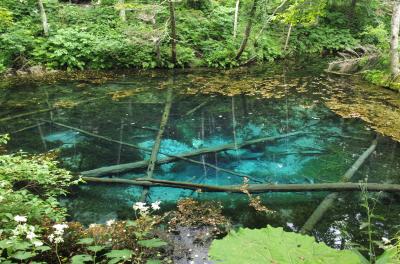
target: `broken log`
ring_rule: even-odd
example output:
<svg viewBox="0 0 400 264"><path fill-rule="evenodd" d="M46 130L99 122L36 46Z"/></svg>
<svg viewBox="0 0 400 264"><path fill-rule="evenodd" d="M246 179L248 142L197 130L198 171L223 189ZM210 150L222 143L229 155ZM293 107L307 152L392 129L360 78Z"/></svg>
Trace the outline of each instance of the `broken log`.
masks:
<svg viewBox="0 0 400 264"><path fill-rule="evenodd" d="M300 232L304 234L309 233L318 222L323 216L328 209L332 206L334 202L338 197L340 193L334 192L325 197L325 198L320 204L314 211L303 226ZM357 171L374 151L377 145L377 139L374 139L370 147L365 151L362 154L350 168L346 172L342 177L342 182L346 182L350 181L353 176Z"/></svg>
<svg viewBox="0 0 400 264"><path fill-rule="evenodd" d="M400 184L361 183L324 183L322 184L249 184L246 190L250 193L282 192L332 192L330 191L338 192L361 191L363 187L372 192L378 192L382 191L387 192L400 192ZM81 177L86 183L113 184L124 184L140 186L155 187L165 187L198 190L202 192L216 192L239 193L243 193L243 185L223 185L219 186L215 185L200 184L185 182L162 180L155 179L141 178L134 180L114 178Z"/></svg>
<svg viewBox="0 0 400 264"><path fill-rule="evenodd" d="M293 132L276 136L267 137L245 141L241 143L231 143L218 146L215 147L203 148L177 155L166 154L170 157L168 157L157 160L157 164L162 164L172 162L176 160L205 154L219 152L227 150L233 150L237 147L238 149L246 146L263 142L274 141L285 138L300 135L306 134L306 132L300 131L296 131L298 132ZM103 167L87 171L81 172L82 175L87 176L91 176L96 177L110 174L114 174L126 172L141 168L147 167L148 163L148 160L138 161L139 162L128 163Z"/></svg>
<svg viewBox="0 0 400 264"><path fill-rule="evenodd" d="M160 125L155 142L153 146L147 170L147 179L151 179L153 177L154 171L156 164L159 151L163 134L168 121L171 108L172 104L173 94L172 88L169 88L167 92L166 104L165 105L162 117L160 123ZM145 202L147 196L149 191L149 187L143 187L142 195L141 198L141 202Z"/></svg>

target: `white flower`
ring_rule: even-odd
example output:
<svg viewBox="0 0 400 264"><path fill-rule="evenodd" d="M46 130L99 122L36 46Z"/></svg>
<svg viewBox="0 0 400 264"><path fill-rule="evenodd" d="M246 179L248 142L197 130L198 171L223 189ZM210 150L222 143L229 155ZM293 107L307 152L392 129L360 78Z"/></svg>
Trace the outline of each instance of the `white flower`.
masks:
<svg viewBox="0 0 400 264"><path fill-rule="evenodd" d="M115 222L115 220L113 219L111 219L107 221L106 224L108 226L110 226L114 224Z"/></svg>
<svg viewBox="0 0 400 264"><path fill-rule="evenodd" d="M141 202L137 202L133 205L133 209L136 210L141 210L139 211L145 210L146 212L147 208L146 203Z"/></svg>
<svg viewBox="0 0 400 264"><path fill-rule="evenodd" d="M58 243L56 244L64 242L63 238L61 237L57 237L54 239L55 243Z"/></svg>
<svg viewBox="0 0 400 264"><path fill-rule="evenodd" d="M35 247L39 247L43 245L43 242L36 240L37 241L33 241L33 243Z"/></svg>
<svg viewBox="0 0 400 264"><path fill-rule="evenodd" d="M55 237L54 234L50 234L48 237L49 241L52 242L53 242Z"/></svg>
<svg viewBox="0 0 400 264"><path fill-rule="evenodd" d="M26 236L27 239L31 240L35 238L36 236L37 235L33 232L28 232Z"/></svg>
<svg viewBox="0 0 400 264"><path fill-rule="evenodd" d="M157 201L153 203L152 202L151 206L153 210L159 210L160 208L160 206L159 206L161 202L162 201Z"/></svg>
<svg viewBox="0 0 400 264"><path fill-rule="evenodd" d="M382 240L384 244L389 244L391 241L387 238L386 237L382 237Z"/></svg>
<svg viewBox="0 0 400 264"><path fill-rule="evenodd" d="M64 223L60 224L57 224L53 225L53 228L57 230L58 231L63 231L66 227L67 229L68 225Z"/></svg>
<svg viewBox="0 0 400 264"><path fill-rule="evenodd" d="M22 222L20 223L25 222L27 221L27 220L26 216L22 216L16 215L14 218L15 221L18 222Z"/></svg>

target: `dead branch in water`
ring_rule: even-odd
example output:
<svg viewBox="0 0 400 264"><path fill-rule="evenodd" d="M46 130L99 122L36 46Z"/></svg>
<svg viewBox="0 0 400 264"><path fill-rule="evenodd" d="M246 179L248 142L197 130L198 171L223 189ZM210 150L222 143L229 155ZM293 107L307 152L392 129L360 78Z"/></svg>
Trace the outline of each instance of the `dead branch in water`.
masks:
<svg viewBox="0 0 400 264"><path fill-rule="evenodd" d="M323 216L327 210L331 207L339 195L339 193L335 192L325 197L325 198L315 210L305 223L300 231L302 233L306 233L310 232L313 228ZM346 182L350 181L353 176L375 150L377 145L377 139L374 139L371 145L356 161L346 172L342 178L342 182Z"/></svg>

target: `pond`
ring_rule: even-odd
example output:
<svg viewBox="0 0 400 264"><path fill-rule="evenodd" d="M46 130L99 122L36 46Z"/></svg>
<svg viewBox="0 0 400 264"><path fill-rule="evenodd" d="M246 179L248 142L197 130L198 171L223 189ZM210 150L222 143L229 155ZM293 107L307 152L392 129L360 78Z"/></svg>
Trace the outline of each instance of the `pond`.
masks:
<svg viewBox="0 0 400 264"><path fill-rule="evenodd" d="M357 112L355 101L369 107L385 105L391 112L382 114L397 123L399 96L367 85L357 78L327 75L322 69L326 65L318 61L286 64L273 64L223 71L201 70L153 71L144 73L119 74L116 78L102 81L76 80L47 83L24 81L0 90L0 133L11 133L11 140L8 147L11 152L21 150L31 153L55 152L62 166L74 172L109 179L115 178L132 179L146 177L147 163L141 161L149 159L156 140L168 93L172 93L172 103L157 159L165 162L156 165L153 178L157 179L213 185L241 185L246 175L251 184L333 183L341 181L342 176L369 146L374 138L379 135L377 149L352 178L353 182L363 181L385 183L399 183L400 151L398 142L384 135L397 136L391 133L394 123L378 126L372 117L368 119L361 115L366 112L379 117L368 109ZM202 191L165 187L151 187L147 197L149 202L161 200L164 210L173 208L177 200L187 197L203 200L221 201L224 211L237 226L262 227L268 224L283 226L288 230L299 230L327 192L268 193L260 194L263 204L276 212L266 215L248 206L249 198L243 194L200 192ZM143 189L139 186L120 184L83 184L72 190L71 195L61 201L69 210L69 220L76 220L86 224L105 221L112 218L124 219L133 216L132 204L140 199ZM359 228L366 218L359 192L342 193L334 206L327 212L313 231L317 238L335 247L344 247L351 242L365 245L367 236ZM375 220L376 238L389 236L395 232L400 210L399 197L392 194L380 194L375 213L383 217ZM201 152L229 144L229 148L224 148L218 151ZM198 151L203 155L189 155L182 159L177 156ZM264 139L255 144L245 144L252 139ZM274 140L267 139L274 136L281 136Z"/></svg>

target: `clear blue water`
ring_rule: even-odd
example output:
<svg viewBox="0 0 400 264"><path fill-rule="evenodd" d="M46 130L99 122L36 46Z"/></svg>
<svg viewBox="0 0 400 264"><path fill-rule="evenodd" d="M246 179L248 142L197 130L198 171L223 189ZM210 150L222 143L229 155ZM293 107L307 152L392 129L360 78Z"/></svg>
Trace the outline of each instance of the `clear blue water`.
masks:
<svg viewBox="0 0 400 264"><path fill-rule="evenodd" d="M304 64L290 66L274 65L220 72L204 71L155 72L151 74L137 74L125 75L101 84L75 81L52 84L22 83L1 91L0 118L55 106L64 105L52 111L13 119L1 124L0 132L12 132L31 125L41 124L28 130L11 134L10 151L22 150L32 153L40 153L52 150L59 150L59 159L63 166L75 172L80 172L113 165L144 160L150 158L150 153L82 134L74 130L42 121L49 120L145 148L152 148L164 107L166 88L173 88L174 96L171 113L161 144L160 152L168 154L179 154L202 148L211 147L297 131L302 131L307 133L270 142L265 142L241 148L198 156L193 159L247 175L262 183L314 183L337 182L342 175L370 144L376 133L359 119L344 119L334 113L325 105L325 101L334 95L337 88L346 89L350 82L342 77L327 77L316 67ZM210 193L166 187L155 187L150 189L148 201L161 200L165 210L173 207L176 201L184 197L222 201L225 212L236 224L257 227L268 224L279 225L295 230L301 226L326 193L268 193L261 195L264 203L277 212L273 215L265 216L248 207L248 198L243 194ZM84 223L103 222L112 218L124 219L132 216L131 205L139 199L142 191L142 187L122 185L86 184L73 189L70 196L62 200L69 210L70 220L77 220ZM344 195L316 228L315 235L329 244L343 245L343 241L338 241L338 230L350 231L351 237L345 239L362 243L364 238L357 231L363 217L363 210L359 205L358 192ZM241 184L243 178L199 164L179 160L157 166L153 178L217 185ZM400 150L398 143L381 136L377 150L357 173L353 181L358 181L367 177L370 182L399 182ZM393 232L399 212L398 197L386 194L378 211L387 218L379 226L381 236ZM102 177L136 178L145 176L146 168ZM68 108L71 103L80 103L75 106ZM353 95L349 86L348 97ZM166 157L159 153L158 158Z"/></svg>

